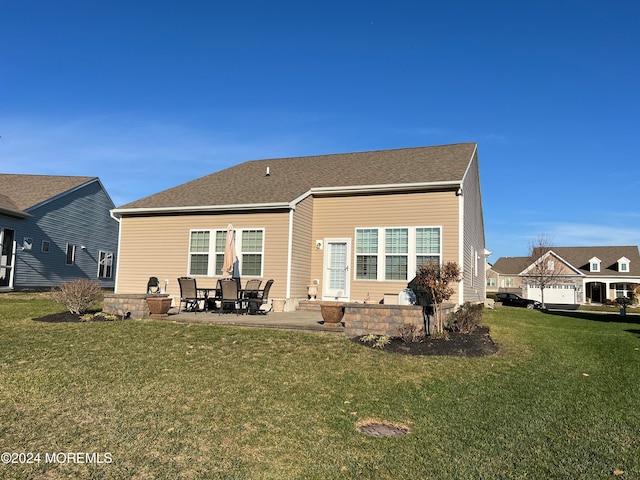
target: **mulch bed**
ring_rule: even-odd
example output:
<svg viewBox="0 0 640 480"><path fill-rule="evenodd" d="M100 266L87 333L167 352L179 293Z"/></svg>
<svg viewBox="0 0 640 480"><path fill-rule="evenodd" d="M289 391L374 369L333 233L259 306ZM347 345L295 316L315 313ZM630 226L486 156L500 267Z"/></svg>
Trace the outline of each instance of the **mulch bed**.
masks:
<svg viewBox="0 0 640 480"><path fill-rule="evenodd" d="M374 346L373 342L362 342L359 337L351 338L351 341L362 346L386 352L410 355L427 356L437 355L442 356L475 357L480 357L494 354L499 350L491 338L487 327L478 327L470 334L464 334L452 332L448 332L448 338L437 338L429 337L422 342L405 342L399 338L392 338L390 342L381 348Z"/></svg>
<svg viewBox="0 0 640 480"><path fill-rule="evenodd" d="M35 321L50 323L71 323L91 321L109 321L111 320L96 314L91 320L81 320L82 315L75 314L68 312L63 312L61 313L52 314L32 319Z"/></svg>

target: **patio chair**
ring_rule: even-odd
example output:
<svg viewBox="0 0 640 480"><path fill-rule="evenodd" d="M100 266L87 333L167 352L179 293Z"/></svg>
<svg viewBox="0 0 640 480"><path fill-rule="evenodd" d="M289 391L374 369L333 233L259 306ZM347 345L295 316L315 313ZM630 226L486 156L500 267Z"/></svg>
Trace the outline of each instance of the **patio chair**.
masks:
<svg viewBox="0 0 640 480"><path fill-rule="evenodd" d="M157 277L150 277L148 281L147 288L147 294L155 294L160 293L161 288L160 287L160 283Z"/></svg>
<svg viewBox="0 0 640 480"><path fill-rule="evenodd" d="M180 288L180 301L178 314L181 310L183 302L185 311L196 312L201 311L200 302L205 302L205 297L198 294L198 291L195 278L181 277L178 280Z"/></svg>
<svg viewBox="0 0 640 480"><path fill-rule="evenodd" d="M259 279L251 279L247 281L244 291L244 298L247 299L252 298L256 298L258 294L260 286L262 281Z"/></svg>
<svg viewBox="0 0 640 480"><path fill-rule="evenodd" d="M248 314L264 314L268 313L272 309L266 310L262 310L260 307L268 302L268 297L270 289L274 281L273 279L269 279L266 283L264 289L258 291L256 297L248 299Z"/></svg>
<svg viewBox="0 0 640 480"><path fill-rule="evenodd" d="M241 300L239 297L239 289L237 280L233 278L224 278L219 281L221 289L221 295L220 299L221 305L219 313L223 313L226 311L232 311L238 314L241 309Z"/></svg>

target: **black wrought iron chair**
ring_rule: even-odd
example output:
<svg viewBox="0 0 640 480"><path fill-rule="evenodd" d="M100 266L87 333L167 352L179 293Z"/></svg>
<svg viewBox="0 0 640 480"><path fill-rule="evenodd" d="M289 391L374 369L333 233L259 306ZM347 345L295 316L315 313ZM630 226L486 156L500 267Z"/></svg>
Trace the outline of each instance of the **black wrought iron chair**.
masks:
<svg viewBox="0 0 640 480"><path fill-rule="evenodd" d="M180 288L180 304L178 314L181 310L183 302L185 311L196 312L201 311L200 302L203 302L203 307L206 299L205 296L199 294L196 283L196 279L188 277L180 277L178 280Z"/></svg>
<svg viewBox="0 0 640 480"><path fill-rule="evenodd" d="M270 289L274 281L273 279L269 279L265 284L264 290L258 290L257 294L255 298L251 298L247 300L248 306L248 314L264 314L268 313L272 309L266 310L261 309L262 305L268 303L268 298Z"/></svg>
<svg viewBox="0 0 640 480"><path fill-rule="evenodd" d="M220 298L221 306L219 313L229 312L230 311L238 314L241 310L241 300L239 297L238 281L233 278L224 278L219 281L220 284L221 294Z"/></svg>

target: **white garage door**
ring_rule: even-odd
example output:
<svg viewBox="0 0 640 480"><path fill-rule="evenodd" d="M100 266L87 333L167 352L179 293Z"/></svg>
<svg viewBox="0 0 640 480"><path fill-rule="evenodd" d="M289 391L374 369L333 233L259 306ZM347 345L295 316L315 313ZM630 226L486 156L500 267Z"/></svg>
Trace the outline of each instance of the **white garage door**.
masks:
<svg viewBox="0 0 640 480"><path fill-rule="evenodd" d="M545 303L558 304L577 304L576 293L575 285L555 285L544 288L544 299ZM529 287L527 298L542 302L542 297L540 288Z"/></svg>

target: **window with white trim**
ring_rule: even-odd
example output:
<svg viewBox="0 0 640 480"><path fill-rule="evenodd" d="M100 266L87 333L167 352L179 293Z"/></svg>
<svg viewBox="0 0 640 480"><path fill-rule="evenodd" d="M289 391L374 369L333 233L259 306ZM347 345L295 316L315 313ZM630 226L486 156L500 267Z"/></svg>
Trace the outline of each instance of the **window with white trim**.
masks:
<svg viewBox="0 0 640 480"><path fill-rule="evenodd" d="M189 265L188 269L189 275L198 276L221 276L224 259L224 254L226 242L226 229L218 230L192 230L190 234L189 255ZM239 262L241 276L254 276L259 277L263 275L264 248L264 229L246 229L242 230L236 229L236 252Z"/></svg>
<svg viewBox="0 0 640 480"><path fill-rule="evenodd" d="M629 272L629 268L630 260L625 257L621 257L617 262L618 262L618 271L621 272Z"/></svg>
<svg viewBox="0 0 640 480"><path fill-rule="evenodd" d="M356 279L377 280L378 270L378 229L371 228L369 229L362 229L356 230L355 240L356 266Z"/></svg>
<svg viewBox="0 0 640 480"><path fill-rule="evenodd" d="M242 276L254 276L258 277L262 276L262 269L264 253L263 230L259 229L241 230L241 240L240 244L241 250L239 256L241 262L240 267Z"/></svg>
<svg viewBox="0 0 640 480"><path fill-rule="evenodd" d="M515 287L515 281L513 277L507 277L500 280L500 287L506 288Z"/></svg>
<svg viewBox="0 0 640 480"><path fill-rule="evenodd" d="M112 278L113 257L113 253L103 251L99 251L98 274L98 278Z"/></svg>
<svg viewBox="0 0 640 480"><path fill-rule="evenodd" d="M189 275L208 275L209 270L210 246L210 231L206 230L199 231L193 231L190 233L189 256Z"/></svg>
<svg viewBox="0 0 640 480"><path fill-rule="evenodd" d="M68 265L73 265L75 261L75 245L67 244L66 245L66 255L65 264Z"/></svg>
<svg viewBox="0 0 640 480"><path fill-rule="evenodd" d="M408 228L387 228L385 231L385 280L407 280L408 256Z"/></svg>
<svg viewBox="0 0 640 480"><path fill-rule="evenodd" d="M409 280L410 273L414 273L420 265L428 263L441 263L442 242L441 227L373 227L369 228L357 228L355 232L355 280L404 281Z"/></svg>
<svg viewBox="0 0 640 480"><path fill-rule="evenodd" d="M440 264L441 256L441 231L439 227L418 227L416 230L416 265L418 266L431 263L436 264Z"/></svg>
<svg viewBox="0 0 640 480"><path fill-rule="evenodd" d="M593 272L600 272L601 261L598 257L594 257L589 261L590 265L590 271Z"/></svg>

